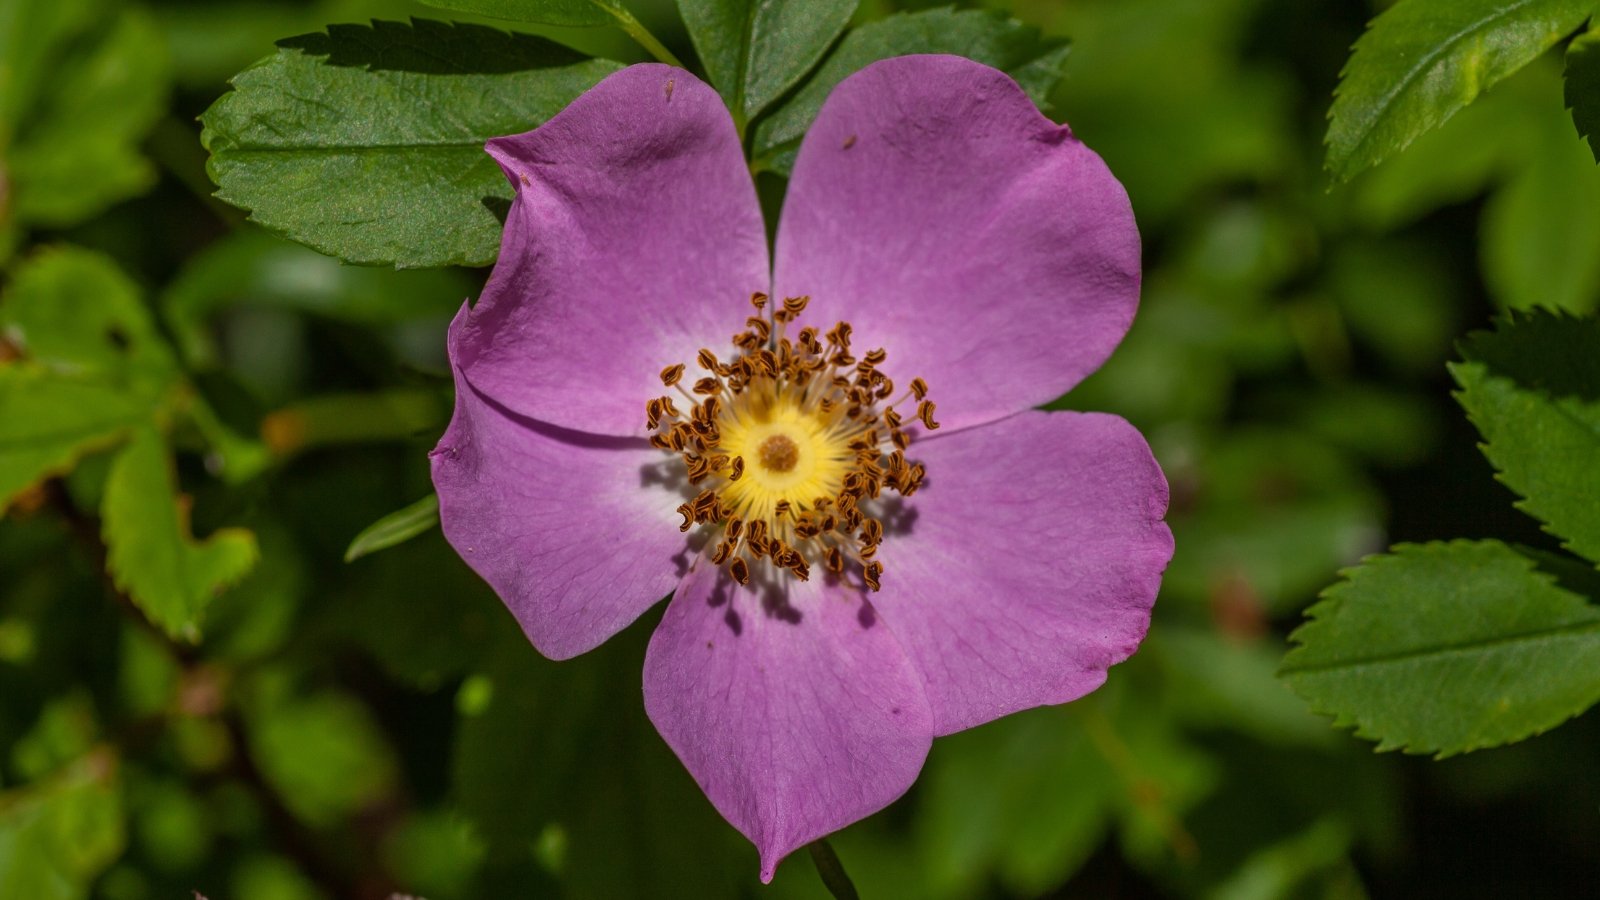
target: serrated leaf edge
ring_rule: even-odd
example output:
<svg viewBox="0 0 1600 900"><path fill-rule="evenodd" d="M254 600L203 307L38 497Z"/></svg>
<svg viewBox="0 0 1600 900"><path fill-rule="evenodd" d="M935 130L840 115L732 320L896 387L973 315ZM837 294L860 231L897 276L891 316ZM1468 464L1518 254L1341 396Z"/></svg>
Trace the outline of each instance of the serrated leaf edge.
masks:
<svg viewBox="0 0 1600 900"><path fill-rule="evenodd" d="M1275 674L1318 715L1331 717L1333 727L1350 730L1354 736L1377 743L1374 752L1391 752L1398 750L1409 755L1432 755L1433 759L1440 760L1479 750L1508 745L1545 733L1582 714L1588 708L1576 710L1550 723L1512 735L1499 742L1469 742L1458 749L1447 750L1426 744L1393 739L1372 732L1359 714L1330 708L1316 698L1308 696L1297 687L1291 677L1299 672L1319 670L1291 668L1293 658L1305 645L1304 632L1343 602L1334 592L1346 588L1374 565L1385 565L1402 558L1407 551L1434 551L1447 548L1496 545L1515 551L1507 544L1494 539L1480 540L1458 538L1445 541L1404 542L1393 545L1385 552L1368 555L1355 565L1339 570L1338 580L1319 593L1317 601L1304 611L1305 620L1287 637L1291 647ZM1530 576L1558 590L1574 593L1560 585L1555 576L1543 571L1530 559L1524 558ZM1500 638L1491 643L1508 642L1523 637L1580 630L1600 630L1600 623L1592 623L1578 628L1548 629ZM1481 642L1475 645L1457 645L1461 648L1490 644Z"/></svg>

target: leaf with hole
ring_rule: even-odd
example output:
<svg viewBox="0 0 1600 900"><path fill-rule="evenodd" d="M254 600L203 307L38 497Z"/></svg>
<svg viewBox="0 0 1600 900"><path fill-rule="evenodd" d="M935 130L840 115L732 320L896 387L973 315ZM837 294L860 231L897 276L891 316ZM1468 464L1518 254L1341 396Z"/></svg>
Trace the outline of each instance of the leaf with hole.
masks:
<svg viewBox="0 0 1600 900"><path fill-rule="evenodd" d="M135 426L150 420L170 397L179 377L171 355L138 295L137 287L105 256L81 249L65 248L40 252L18 267L0 305L0 334L20 356L0 363L0 510L40 479L69 472L84 455L116 444Z"/></svg>

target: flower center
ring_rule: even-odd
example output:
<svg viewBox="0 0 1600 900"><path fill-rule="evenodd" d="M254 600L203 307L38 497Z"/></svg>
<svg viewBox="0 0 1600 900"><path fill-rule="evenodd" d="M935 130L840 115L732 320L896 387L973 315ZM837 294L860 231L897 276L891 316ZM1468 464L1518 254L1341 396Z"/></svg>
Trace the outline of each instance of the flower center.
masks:
<svg viewBox="0 0 1600 900"><path fill-rule="evenodd" d="M704 488L680 508L683 532L697 526L709 529L716 543L710 559L743 585L763 566L808 581L812 564L819 564L836 576L857 568L866 587L879 590L883 566L875 557L885 534L886 490L909 498L925 480L924 466L906 460L913 422L930 431L938 427L925 382L918 378L893 402L894 384L878 367L887 359L884 349L874 349L858 359L850 352L851 325L842 321L824 335L807 326L792 340L785 332L808 304L803 296L772 305L769 315L747 318L747 330L733 337L738 356L727 364L709 349L699 350L696 362L707 374L686 388L682 363L662 370L661 379L691 404L688 415L680 412L671 396L657 397L646 406L652 445L681 456L689 484ZM906 401L915 402L915 416L907 420L895 408ZM767 294L751 297L758 313L767 311Z"/></svg>
<svg viewBox="0 0 1600 900"><path fill-rule="evenodd" d="M787 472L793 469L799 457L799 449L794 440L784 434L774 434L763 441L758 449L758 458L764 468L772 472Z"/></svg>

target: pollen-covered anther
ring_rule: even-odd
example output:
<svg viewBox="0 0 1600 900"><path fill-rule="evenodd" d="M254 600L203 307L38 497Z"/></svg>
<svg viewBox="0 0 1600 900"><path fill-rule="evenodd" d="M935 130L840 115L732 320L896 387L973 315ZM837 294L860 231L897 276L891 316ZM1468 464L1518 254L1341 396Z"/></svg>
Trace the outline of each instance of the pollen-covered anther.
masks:
<svg viewBox="0 0 1600 900"><path fill-rule="evenodd" d="M685 414L668 395L648 401L645 415L652 445L681 457L686 481L699 492L678 508L683 532L698 526L708 530L709 562L724 567L738 584L789 574L805 582L816 565L833 578L847 578L853 570L867 589L878 591L885 566L878 557L887 537L879 498L887 491L910 497L926 478L923 465L907 460L911 424L931 431L938 427L925 381L916 377L895 401L895 382L881 370L889 355L883 347L856 354L851 347L853 328L843 321L822 333L808 326L790 338L787 327L807 309L808 296L774 299L758 292L749 298L758 315L746 318L745 329L731 338L736 354L726 361L709 349L699 350L693 363L706 374L686 386L684 363L661 369L660 380L690 404Z"/></svg>

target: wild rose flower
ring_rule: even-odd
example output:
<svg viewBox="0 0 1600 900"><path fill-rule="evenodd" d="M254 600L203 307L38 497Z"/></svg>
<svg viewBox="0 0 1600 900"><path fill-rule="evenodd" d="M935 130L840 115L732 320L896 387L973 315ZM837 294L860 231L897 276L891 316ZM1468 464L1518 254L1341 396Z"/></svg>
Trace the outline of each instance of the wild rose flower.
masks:
<svg viewBox="0 0 1600 900"><path fill-rule="evenodd" d="M763 881L791 850L885 807L913 783L933 739L1029 707L1067 702L1094 690L1140 643L1171 547L1165 480L1138 431L1110 414L1032 411L1094 372L1124 335L1138 305L1139 242L1126 194L1096 155L1039 112L1009 76L960 57L918 56L875 63L837 86L805 138L794 168L770 269L761 212L731 119L715 92L683 70L641 64L612 75L538 129L487 145L516 188L497 265L477 306L461 310L448 334L458 396L453 420L431 457L445 534L464 559L496 589L540 652L560 660L594 648L673 591L644 663L647 714L723 815L759 847Z"/></svg>

